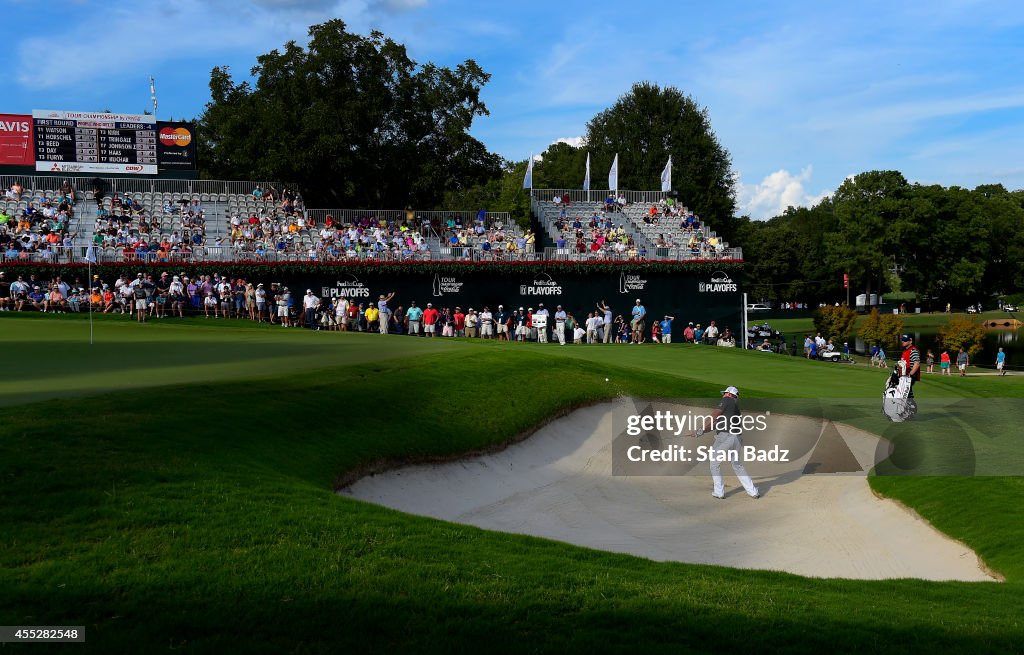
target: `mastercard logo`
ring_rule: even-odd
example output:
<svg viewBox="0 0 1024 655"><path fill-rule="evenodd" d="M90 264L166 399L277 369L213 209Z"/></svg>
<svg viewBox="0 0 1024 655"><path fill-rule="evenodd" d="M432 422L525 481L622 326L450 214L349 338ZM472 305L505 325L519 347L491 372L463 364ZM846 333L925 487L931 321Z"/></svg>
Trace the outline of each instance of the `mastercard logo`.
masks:
<svg viewBox="0 0 1024 655"><path fill-rule="evenodd" d="M160 142L165 146L176 146L183 147L188 146L191 142L192 136L189 130L181 127L175 128L166 127L160 130L159 135Z"/></svg>

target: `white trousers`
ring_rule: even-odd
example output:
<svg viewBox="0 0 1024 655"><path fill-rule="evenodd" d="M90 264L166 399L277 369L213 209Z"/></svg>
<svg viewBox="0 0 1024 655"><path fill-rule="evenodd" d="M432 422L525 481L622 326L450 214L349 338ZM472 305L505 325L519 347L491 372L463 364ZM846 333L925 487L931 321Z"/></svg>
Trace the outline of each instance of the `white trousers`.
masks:
<svg viewBox="0 0 1024 655"><path fill-rule="evenodd" d="M748 495L755 496L759 493L757 488L748 474L740 458L742 454L742 444L739 436L726 432L717 432L712 450L717 452L729 452L733 470ZM710 466L714 486L713 493L717 496L724 496L724 479L721 473L721 462L713 456Z"/></svg>

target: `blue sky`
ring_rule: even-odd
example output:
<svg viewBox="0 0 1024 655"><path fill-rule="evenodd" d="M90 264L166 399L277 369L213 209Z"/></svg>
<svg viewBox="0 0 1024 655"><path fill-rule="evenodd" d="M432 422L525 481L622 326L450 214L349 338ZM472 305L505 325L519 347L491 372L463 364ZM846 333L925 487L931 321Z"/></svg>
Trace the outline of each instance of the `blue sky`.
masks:
<svg viewBox="0 0 1024 655"><path fill-rule="evenodd" d="M965 186L999 182L1012 189L1024 187L1024 5L1012 2L937 1L929 2L633 2L409 0L105 0L0 0L8 23L25 27L9 30L4 59L13 59L0 112L29 113L33 108L137 112L149 106L148 75L156 75L160 117L190 118L199 114L208 99L209 70L216 65L230 65L237 78L246 76L257 56L292 39L304 42L308 25L338 16L360 34L376 28L408 46L412 58L450 66L471 57L493 76L483 95L492 115L477 121L473 131L491 150L511 159L523 159L557 140L581 137L586 121L642 79L679 87L709 109L712 124L740 176L738 199L742 210L761 219L792 205L810 204L836 188L848 175L870 169L898 169L912 181Z"/></svg>

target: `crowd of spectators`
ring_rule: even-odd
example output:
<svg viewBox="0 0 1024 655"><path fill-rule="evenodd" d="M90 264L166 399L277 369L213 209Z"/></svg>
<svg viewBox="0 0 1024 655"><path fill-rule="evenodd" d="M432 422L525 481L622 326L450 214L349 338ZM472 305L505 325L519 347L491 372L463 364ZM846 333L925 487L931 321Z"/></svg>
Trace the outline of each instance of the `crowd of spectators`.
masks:
<svg viewBox="0 0 1024 655"><path fill-rule="evenodd" d="M134 278L124 274L109 282L96 276L86 284L79 277L70 282L59 276L50 281L42 281L35 275L17 275L11 281L5 272L0 272L0 311L87 312L121 315L140 322L164 318L182 319L188 315L216 319L242 319L290 327L304 327L317 330L386 333L430 337L463 337L539 343L673 343L673 315L652 321L650 329L645 329L647 314L639 300L629 313L616 315L604 301L596 304L594 310L578 317L558 304L552 311L541 303L536 307L475 307L419 305L415 301L392 308L389 303L395 294L373 299L317 296L308 288L303 296L283 284L258 282L216 274L202 275L136 273ZM729 328L720 331L713 319L706 329L691 322L676 337L675 342L735 347L735 338Z"/></svg>
<svg viewBox="0 0 1024 655"><path fill-rule="evenodd" d="M55 261L65 252L69 252L77 233L73 231L71 225L75 215L76 192L69 181L65 181L58 190L49 194L40 191L38 197L26 199L26 191L20 183L15 182L5 193L5 201L0 206L0 255L5 259Z"/></svg>
<svg viewBox="0 0 1024 655"><path fill-rule="evenodd" d="M642 244L639 248L626 230L623 220L613 218L614 212L594 212L586 217L577 212L573 212L571 203L561 201L559 209L559 213L553 224L557 233L556 248L558 253L588 254L596 258L601 258L614 256L631 258L646 257L646 249Z"/></svg>

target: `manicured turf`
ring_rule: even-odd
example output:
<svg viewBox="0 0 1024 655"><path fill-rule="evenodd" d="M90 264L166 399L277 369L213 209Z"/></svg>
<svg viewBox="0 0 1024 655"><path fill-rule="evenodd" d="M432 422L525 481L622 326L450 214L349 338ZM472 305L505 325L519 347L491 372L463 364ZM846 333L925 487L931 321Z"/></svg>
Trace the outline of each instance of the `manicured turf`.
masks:
<svg viewBox="0 0 1024 655"><path fill-rule="evenodd" d="M529 346L306 332L233 323L135 326L116 319L97 324L97 345L91 353L83 321L3 318L9 372L3 387L4 416L0 442L0 624L85 624L88 636L83 652L321 652L418 650L454 652L715 650L719 652L924 651L1008 652L1024 644L1024 485L1019 477L876 477L874 487L916 508L941 529L973 546L1008 581L988 584L814 580L784 574L660 563L409 516L333 494L337 478L376 461L445 457L504 442L556 412L614 395L712 397L727 383L742 387L745 396L811 398L878 399L885 373L762 354L694 347ZM1024 385L1013 378L923 381L918 393L957 421L977 410L957 408L958 398L1001 397L1007 427L1020 423L1013 410ZM1022 450L1019 429L994 432L967 425L976 452L989 447L998 459ZM858 414L850 422L878 421Z"/></svg>

